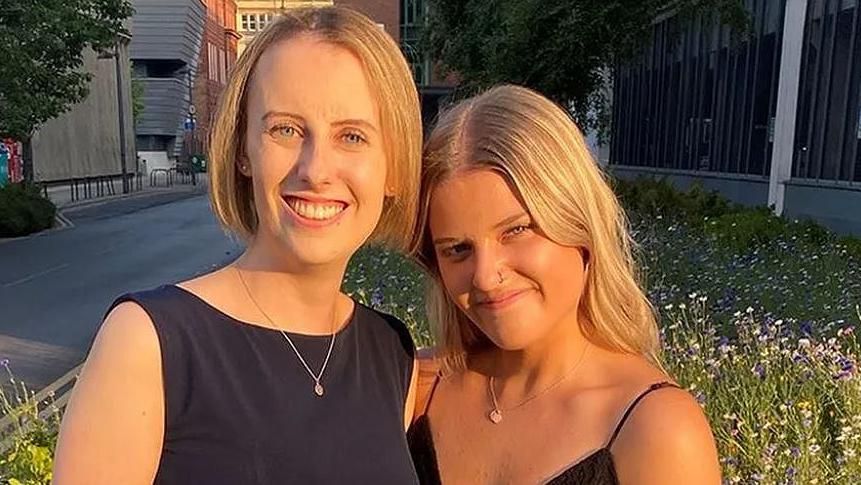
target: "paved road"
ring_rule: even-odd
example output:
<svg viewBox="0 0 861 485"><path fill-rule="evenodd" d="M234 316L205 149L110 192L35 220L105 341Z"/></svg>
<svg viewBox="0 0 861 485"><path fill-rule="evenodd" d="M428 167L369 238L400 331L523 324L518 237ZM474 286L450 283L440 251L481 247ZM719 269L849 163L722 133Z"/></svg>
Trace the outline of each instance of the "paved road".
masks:
<svg viewBox="0 0 861 485"><path fill-rule="evenodd" d="M108 305L119 294L186 279L228 263L240 253L242 247L223 233L210 212L207 197L200 195L165 193L157 196L116 201L70 210L64 213L75 225L71 228L47 232L30 238L0 242L0 358L9 358L14 373L34 387L41 387L59 377L83 359Z"/></svg>

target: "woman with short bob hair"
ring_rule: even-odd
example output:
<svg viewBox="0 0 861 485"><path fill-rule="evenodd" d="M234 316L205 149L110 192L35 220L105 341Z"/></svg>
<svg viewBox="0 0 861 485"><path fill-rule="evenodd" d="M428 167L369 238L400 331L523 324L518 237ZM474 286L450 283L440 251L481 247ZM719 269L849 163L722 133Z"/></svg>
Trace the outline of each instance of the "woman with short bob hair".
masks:
<svg viewBox="0 0 861 485"><path fill-rule="evenodd" d="M246 251L229 266L186 282L122 296L113 304L97 336L64 417L56 456L55 484L157 484L416 483L416 477L404 434L413 413L414 348L405 324L352 300L340 290L348 260L368 240L401 250L408 246L414 228L420 161L421 125L417 93L408 66L394 41L371 20L349 9L329 8L288 10L254 39L236 64L224 93L211 137L209 162L212 209L223 226L245 241Z"/></svg>
<svg viewBox="0 0 861 485"><path fill-rule="evenodd" d="M463 101L443 113L425 143L420 203L421 234L414 242L417 258L433 279L428 300L429 315L436 336L435 361L422 362L432 376L421 380L416 420L410 431L411 448L422 483L578 483L600 484L719 483L719 471L714 442L707 421L695 400L671 381L660 365L658 332L653 309L638 284L624 214L577 128L566 111L529 89L506 84Z"/></svg>

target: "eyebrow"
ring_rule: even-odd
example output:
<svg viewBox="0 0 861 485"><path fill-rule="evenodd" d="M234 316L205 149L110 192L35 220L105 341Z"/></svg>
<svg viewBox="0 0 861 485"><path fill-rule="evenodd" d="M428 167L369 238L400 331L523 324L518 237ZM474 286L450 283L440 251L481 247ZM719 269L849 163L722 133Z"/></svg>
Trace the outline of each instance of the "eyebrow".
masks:
<svg viewBox="0 0 861 485"><path fill-rule="evenodd" d="M505 218L493 226L495 230L496 229L509 224L524 217L529 217L529 214L525 212L521 212ZM433 240L433 244L436 245L447 243L460 241L462 239L451 237L445 237L443 238L438 238Z"/></svg>
<svg viewBox="0 0 861 485"><path fill-rule="evenodd" d="M331 124L337 127L353 125L354 126L359 126L376 133L378 130L375 125L368 121L361 119L347 119L343 120L337 121Z"/></svg>
<svg viewBox="0 0 861 485"><path fill-rule="evenodd" d="M502 220L493 226L496 230L502 226L507 225L515 221L524 217L529 217L529 214L525 212L521 212L510 216Z"/></svg>
<svg viewBox="0 0 861 485"><path fill-rule="evenodd" d="M362 127L370 131L379 132L375 125L368 121L363 119L356 118L354 119L346 119L337 121L331 124L337 127L353 125ZM268 111L260 118L265 122L271 118L280 117L286 117L294 119L298 121L305 122L305 118L297 114L284 111Z"/></svg>
<svg viewBox="0 0 861 485"><path fill-rule="evenodd" d="M261 120L266 121L271 118L280 117L287 117L292 118L296 120L304 122L305 121L303 117L297 114L283 111L274 111L270 110L265 113L261 118Z"/></svg>

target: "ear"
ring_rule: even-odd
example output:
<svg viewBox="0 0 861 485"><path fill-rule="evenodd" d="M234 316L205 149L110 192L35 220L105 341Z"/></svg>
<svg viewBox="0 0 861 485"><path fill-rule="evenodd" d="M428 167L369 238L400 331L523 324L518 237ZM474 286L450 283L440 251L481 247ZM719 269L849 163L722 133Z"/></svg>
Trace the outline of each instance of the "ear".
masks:
<svg viewBox="0 0 861 485"><path fill-rule="evenodd" d="M249 162L246 157L242 156L237 160L236 165L238 171L243 175L250 178L252 174L251 168Z"/></svg>
<svg viewBox="0 0 861 485"><path fill-rule="evenodd" d="M584 246L580 248L581 255L584 265L584 273L588 273L590 267L591 257L590 250Z"/></svg>
<svg viewBox="0 0 861 485"><path fill-rule="evenodd" d="M396 190L392 186L388 185L385 187L385 191L384 193L385 197L391 198L396 196Z"/></svg>

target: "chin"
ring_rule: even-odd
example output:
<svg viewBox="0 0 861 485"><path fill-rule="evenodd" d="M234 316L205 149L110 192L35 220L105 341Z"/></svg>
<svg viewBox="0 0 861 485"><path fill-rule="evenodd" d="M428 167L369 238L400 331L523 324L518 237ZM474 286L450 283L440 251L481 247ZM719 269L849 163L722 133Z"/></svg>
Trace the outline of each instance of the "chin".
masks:
<svg viewBox="0 0 861 485"><path fill-rule="evenodd" d="M502 329L498 328L501 322L496 322L491 326L498 327L490 331L481 330L487 338L498 348L507 351L517 351L526 349L533 345L545 335L536 331L538 329L527 327Z"/></svg>

